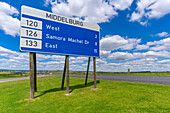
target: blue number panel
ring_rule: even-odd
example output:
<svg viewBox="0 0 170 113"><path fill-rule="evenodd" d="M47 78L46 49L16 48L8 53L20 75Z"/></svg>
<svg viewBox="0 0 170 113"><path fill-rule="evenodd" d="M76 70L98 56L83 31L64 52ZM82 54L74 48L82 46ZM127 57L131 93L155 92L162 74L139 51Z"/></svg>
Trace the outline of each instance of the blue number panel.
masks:
<svg viewBox="0 0 170 113"><path fill-rule="evenodd" d="M53 21L49 20L22 14L21 32L20 45L20 50L23 51L33 52L46 53L69 55L84 56L99 57L99 32L97 31L79 27L66 24Z"/></svg>

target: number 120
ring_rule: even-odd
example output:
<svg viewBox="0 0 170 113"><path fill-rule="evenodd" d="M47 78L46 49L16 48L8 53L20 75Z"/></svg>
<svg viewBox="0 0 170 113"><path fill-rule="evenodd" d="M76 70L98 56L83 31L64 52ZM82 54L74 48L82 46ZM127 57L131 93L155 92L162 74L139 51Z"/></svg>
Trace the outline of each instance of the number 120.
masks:
<svg viewBox="0 0 170 113"><path fill-rule="evenodd" d="M38 27L36 26L38 26L38 22L30 20L25 20L27 21L27 25L30 26Z"/></svg>

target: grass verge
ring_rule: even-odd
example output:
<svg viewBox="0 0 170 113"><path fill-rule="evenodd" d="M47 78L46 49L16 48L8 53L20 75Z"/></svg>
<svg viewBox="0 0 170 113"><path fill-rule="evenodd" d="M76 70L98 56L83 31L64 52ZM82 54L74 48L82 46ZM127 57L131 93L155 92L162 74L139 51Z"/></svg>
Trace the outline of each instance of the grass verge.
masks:
<svg viewBox="0 0 170 113"><path fill-rule="evenodd" d="M150 72L146 73L136 73L138 72L134 73L110 73L98 72L95 74L105 76L150 76L165 77L170 77L170 72L152 72L148 73ZM82 72L70 71L69 74L72 75L85 75L86 73L87 72ZM64 73L61 71L51 71L53 75L54 74L62 75ZM93 75L93 72L89 72L89 75Z"/></svg>
<svg viewBox="0 0 170 113"><path fill-rule="evenodd" d="M84 79L80 78L70 78L70 89L71 95L69 96L64 95L66 91L60 89L61 85L61 77L53 76L48 76L44 77L38 77L38 92L35 93L35 99L31 100L28 99L29 95L29 80L11 81L13 82L0 83L0 106L1 112L15 113L22 112L27 113L34 112L39 113L37 112L44 113L42 112L49 113L61 112L64 113L84 113L88 112L92 113L105 112L109 112L113 113L114 112L141 113L145 112L146 113L170 112L170 96L169 94L170 90L170 86L143 84L123 82L108 81L100 80L97 84L98 90L91 90L93 87L93 80L91 79L88 80L88 84L86 87L84 84Z"/></svg>
<svg viewBox="0 0 170 113"><path fill-rule="evenodd" d="M143 73L111 73L97 72L96 74L100 76L100 75L103 76L148 76L163 77L170 77L170 72L159 72ZM3 73L0 73L0 79L16 78L19 77L25 77L29 76L29 72L26 74L19 74L5 73L7 74ZM69 74L72 75L86 75L86 72L80 72L74 71L70 71ZM61 75L64 73L61 71L51 71L52 74L56 74ZM93 72L89 72L89 75L93 75ZM42 74L40 71L38 74Z"/></svg>
<svg viewBox="0 0 170 113"><path fill-rule="evenodd" d="M0 79L5 79L12 78L25 77L30 76L27 74L0 74Z"/></svg>

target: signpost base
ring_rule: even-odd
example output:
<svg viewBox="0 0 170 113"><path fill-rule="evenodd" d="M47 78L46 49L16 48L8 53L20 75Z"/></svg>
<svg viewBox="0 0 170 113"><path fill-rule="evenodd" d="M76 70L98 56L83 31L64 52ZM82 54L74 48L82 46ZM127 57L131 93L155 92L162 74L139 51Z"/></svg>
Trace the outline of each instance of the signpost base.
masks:
<svg viewBox="0 0 170 113"><path fill-rule="evenodd" d="M71 95L71 93L67 94L68 93L64 94L67 96Z"/></svg>
<svg viewBox="0 0 170 113"><path fill-rule="evenodd" d="M97 90L99 88L93 88L90 90Z"/></svg>

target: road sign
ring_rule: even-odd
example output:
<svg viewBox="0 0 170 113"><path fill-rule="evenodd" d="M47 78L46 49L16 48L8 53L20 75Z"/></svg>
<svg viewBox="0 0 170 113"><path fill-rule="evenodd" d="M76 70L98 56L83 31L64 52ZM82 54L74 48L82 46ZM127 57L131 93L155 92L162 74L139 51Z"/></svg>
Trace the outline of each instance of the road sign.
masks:
<svg viewBox="0 0 170 113"><path fill-rule="evenodd" d="M92 24L85 22L62 16L52 13L40 10L26 6L22 6L21 9L21 26L20 47L20 51L34 52L45 53L50 53L67 55L88 56L94 57L98 57L100 56L99 43L99 35L100 27L96 24Z"/></svg>

